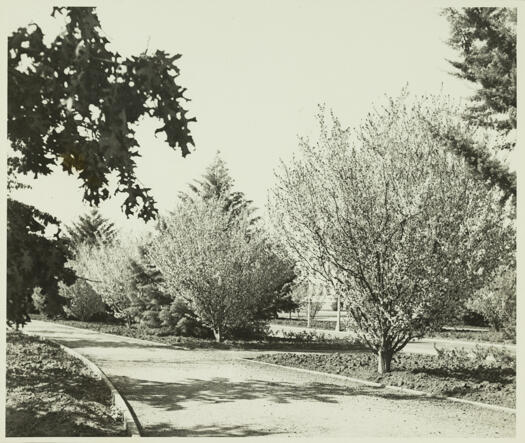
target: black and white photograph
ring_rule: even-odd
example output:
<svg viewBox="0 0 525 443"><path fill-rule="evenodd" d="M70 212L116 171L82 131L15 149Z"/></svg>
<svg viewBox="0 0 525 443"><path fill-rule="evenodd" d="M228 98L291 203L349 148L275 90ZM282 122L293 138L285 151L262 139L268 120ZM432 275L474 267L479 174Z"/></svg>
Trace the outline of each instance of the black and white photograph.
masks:
<svg viewBox="0 0 525 443"><path fill-rule="evenodd" d="M7 0L3 5L2 89L4 120L2 239L2 286L6 328L2 332L2 440L48 442L90 438L259 437L278 439L499 439L517 441L524 436L517 363L520 317L518 183L524 138L518 93L524 63L516 48L524 47L525 1L178 0L65 2Z"/></svg>

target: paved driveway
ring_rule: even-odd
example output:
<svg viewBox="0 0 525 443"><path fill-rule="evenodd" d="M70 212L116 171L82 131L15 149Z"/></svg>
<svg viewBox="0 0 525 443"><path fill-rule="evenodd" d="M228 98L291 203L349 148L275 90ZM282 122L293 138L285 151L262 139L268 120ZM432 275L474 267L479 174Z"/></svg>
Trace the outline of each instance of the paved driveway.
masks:
<svg viewBox="0 0 525 443"><path fill-rule="evenodd" d="M145 436L234 436L373 437L479 437L514 436L515 415L429 398L422 398L383 389L365 387L361 385L240 360L239 357L256 355L255 351L183 350L124 337L120 337L34 320L24 330L42 335L75 349L98 364L130 403L140 422Z"/></svg>

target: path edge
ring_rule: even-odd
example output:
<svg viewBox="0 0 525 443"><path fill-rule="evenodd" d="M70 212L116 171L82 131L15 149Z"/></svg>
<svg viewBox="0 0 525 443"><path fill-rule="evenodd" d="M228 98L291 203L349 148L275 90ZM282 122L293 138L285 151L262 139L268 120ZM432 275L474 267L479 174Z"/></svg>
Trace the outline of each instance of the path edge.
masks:
<svg viewBox="0 0 525 443"><path fill-rule="evenodd" d="M140 424L130 406L104 372L95 363L76 351L54 340L37 334L33 334L24 332L25 334L35 336L43 340L56 344L66 353L82 361L93 373L101 378L110 390L112 398L112 404L122 412L126 432L132 437L141 437Z"/></svg>
<svg viewBox="0 0 525 443"><path fill-rule="evenodd" d="M516 414L516 409L474 401L453 397L449 397L441 396L422 391L378 383L366 380L335 374L307 369L260 361L245 357L241 357L240 359L248 362L293 370L316 375L320 375L332 378L349 381L374 387L390 389L416 395L451 401L458 403L468 404L482 408Z"/></svg>

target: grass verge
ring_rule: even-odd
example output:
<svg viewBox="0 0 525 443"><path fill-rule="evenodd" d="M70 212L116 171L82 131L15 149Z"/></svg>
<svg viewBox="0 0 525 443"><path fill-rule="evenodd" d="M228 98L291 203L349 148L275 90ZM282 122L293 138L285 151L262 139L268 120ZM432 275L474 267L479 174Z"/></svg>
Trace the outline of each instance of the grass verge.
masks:
<svg viewBox="0 0 525 443"><path fill-rule="evenodd" d="M513 339L506 337L502 331L487 330L485 331L472 331L450 330L443 330L429 335L428 338L438 338L450 340L458 340L478 342L499 343L512 344L516 342Z"/></svg>
<svg viewBox="0 0 525 443"><path fill-rule="evenodd" d="M8 330L6 340L6 437L66 437L89 436L125 436L121 414L111 407L112 402L110 390L103 381L98 379L82 362L66 353L56 344L17 332Z"/></svg>
<svg viewBox="0 0 525 443"><path fill-rule="evenodd" d="M330 373L377 382L383 384L419 390L438 395L454 397L513 408L515 407L516 375L515 359L508 355L504 358L499 358L501 351L495 351L497 359L485 349L482 356L469 356L465 353L442 351L440 356L405 354L397 354L392 361L392 372L382 375L378 374L376 356L369 352L318 354L284 353L276 354L263 354L254 359L260 361Z"/></svg>

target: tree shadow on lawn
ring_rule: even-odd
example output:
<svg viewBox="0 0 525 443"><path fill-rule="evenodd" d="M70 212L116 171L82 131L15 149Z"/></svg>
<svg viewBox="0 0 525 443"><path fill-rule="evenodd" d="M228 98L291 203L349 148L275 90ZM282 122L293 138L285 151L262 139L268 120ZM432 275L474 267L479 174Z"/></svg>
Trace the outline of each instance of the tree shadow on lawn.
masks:
<svg viewBox="0 0 525 443"><path fill-rule="evenodd" d="M65 409L58 411L49 411L49 406L43 402L35 404L33 403L31 408L6 406L6 437L81 437L86 436L96 437L119 436L124 437L127 435L125 430L118 431L113 427L102 424L98 421L94 421L93 413L85 412L74 410L69 411Z"/></svg>
<svg viewBox="0 0 525 443"><path fill-rule="evenodd" d="M111 405L111 394L103 381L95 378L90 374L80 373L76 370L69 371L64 368L49 368L40 368L37 376L29 371L22 373L18 372L9 372L7 379L7 388L15 389L17 387L21 386L36 394L37 399L42 395L38 393L52 393L68 395L79 401L91 401L107 405Z"/></svg>
<svg viewBox="0 0 525 443"><path fill-rule="evenodd" d="M93 377L81 364L75 361L70 363L65 363L58 368L45 365L27 367L23 369L8 370L7 379L8 400L10 401L6 408L6 431L8 436L16 437L29 436L89 436L124 435L115 430L113 419L104 415L104 406L111 406L111 393L103 381Z"/></svg>

